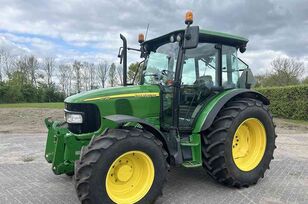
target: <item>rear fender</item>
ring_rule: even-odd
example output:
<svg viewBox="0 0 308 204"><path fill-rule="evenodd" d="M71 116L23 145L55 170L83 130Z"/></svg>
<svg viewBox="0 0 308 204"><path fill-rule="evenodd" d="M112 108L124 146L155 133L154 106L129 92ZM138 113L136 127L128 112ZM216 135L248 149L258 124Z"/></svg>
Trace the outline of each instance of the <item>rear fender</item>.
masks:
<svg viewBox="0 0 308 204"><path fill-rule="evenodd" d="M231 89L233 90L228 90L223 92L219 94L215 97L208 103L204 106L198 115L195 125L193 129L193 133L199 133L209 128L212 124L216 116L226 103L236 97L241 97L257 99L261 101L266 105L270 105L270 102L265 96L260 93L259 92L247 89Z"/></svg>

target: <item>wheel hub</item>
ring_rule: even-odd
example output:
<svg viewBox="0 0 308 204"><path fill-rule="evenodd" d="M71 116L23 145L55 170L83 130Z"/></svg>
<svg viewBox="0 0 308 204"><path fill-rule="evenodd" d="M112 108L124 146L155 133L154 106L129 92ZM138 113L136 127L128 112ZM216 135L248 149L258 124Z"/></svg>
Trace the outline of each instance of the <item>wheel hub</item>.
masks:
<svg viewBox="0 0 308 204"><path fill-rule="evenodd" d="M132 166L130 166L125 164L118 167L118 168L115 174L115 175L119 181L124 182L128 181L131 177L133 173L133 169Z"/></svg>
<svg viewBox="0 0 308 204"><path fill-rule="evenodd" d="M238 131L234 138L232 148L233 146L233 151L235 152L237 157L236 159L239 158L247 156L249 149L250 144L249 141L249 137L251 137L248 127L244 124L240 127L239 127Z"/></svg>
<svg viewBox="0 0 308 204"><path fill-rule="evenodd" d="M116 203L135 203L142 199L150 189L154 180L154 172L155 172L153 163L151 159L148 155L143 152L139 151L131 151L126 153L125 153L116 159L110 167L106 179L106 189L109 197Z"/></svg>
<svg viewBox="0 0 308 204"><path fill-rule="evenodd" d="M265 151L266 145L266 132L264 127L261 121L255 118L248 118L240 124L235 133L232 144L232 152L233 160L236 165L240 170L245 171L250 171L258 166L262 159Z"/></svg>

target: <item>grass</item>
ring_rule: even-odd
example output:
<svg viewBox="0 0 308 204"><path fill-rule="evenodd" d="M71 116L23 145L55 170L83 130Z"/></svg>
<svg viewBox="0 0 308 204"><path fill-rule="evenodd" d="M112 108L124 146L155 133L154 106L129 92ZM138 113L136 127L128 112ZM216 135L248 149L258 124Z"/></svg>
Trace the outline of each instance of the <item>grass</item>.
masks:
<svg viewBox="0 0 308 204"><path fill-rule="evenodd" d="M282 118L278 118L281 120L287 123L296 124L301 125L308 126L308 121L300 120L288 119Z"/></svg>
<svg viewBox="0 0 308 204"><path fill-rule="evenodd" d="M64 109L64 103L62 102L59 102L55 103L21 103L5 104L0 104L0 108L41 108L58 109Z"/></svg>
<svg viewBox="0 0 308 204"><path fill-rule="evenodd" d="M22 103L4 104L0 104L0 108L40 108L57 109L64 109L64 103L62 102L58 102L54 103ZM296 124L301 125L308 126L308 121L298 120L287 119L276 117L279 119L285 122L286 123Z"/></svg>

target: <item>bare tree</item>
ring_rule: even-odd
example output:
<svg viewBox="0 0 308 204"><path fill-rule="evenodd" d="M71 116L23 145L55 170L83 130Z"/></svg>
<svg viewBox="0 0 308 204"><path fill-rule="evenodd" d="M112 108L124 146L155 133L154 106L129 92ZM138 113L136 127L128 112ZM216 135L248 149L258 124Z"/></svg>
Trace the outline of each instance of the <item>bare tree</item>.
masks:
<svg viewBox="0 0 308 204"><path fill-rule="evenodd" d="M4 56L3 58L4 54L4 50L2 49L0 49L0 82L2 82L3 78L3 67L4 63L3 60Z"/></svg>
<svg viewBox="0 0 308 204"><path fill-rule="evenodd" d="M119 80L121 85L123 85L123 67L122 66L118 66L116 67L118 78Z"/></svg>
<svg viewBox="0 0 308 204"><path fill-rule="evenodd" d="M2 60L1 58L2 68L2 76L3 78L4 74L9 78L11 74L14 70L15 66L15 61L16 59L11 56L11 55L8 51L2 50L1 52Z"/></svg>
<svg viewBox="0 0 308 204"><path fill-rule="evenodd" d="M84 87L84 88L86 91L89 90L90 84L90 73L89 69L90 65L88 62L84 62L82 63L83 67L82 65L81 76L82 83Z"/></svg>
<svg viewBox="0 0 308 204"><path fill-rule="evenodd" d="M61 87L62 92L65 93L66 96L68 96L70 92L71 75L71 69L70 65L66 65L60 64L58 68L58 75L59 83Z"/></svg>
<svg viewBox="0 0 308 204"><path fill-rule="evenodd" d="M90 90L94 89L95 87L95 81L96 71L95 66L92 62L89 66L89 76Z"/></svg>
<svg viewBox="0 0 308 204"><path fill-rule="evenodd" d="M38 61L34 56L30 56L29 58L28 56L27 63L30 76L31 84L34 86L36 86L36 83L37 73L36 73L39 67L39 65Z"/></svg>
<svg viewBox="0 0 308 204"><path fill-rule="evenodd" d="M304 70L304 63L293 58L285 58L277 57L279 58L275 58L272 62L271 65L273 72L268 78L274 86L283 86L288 85L297 84L301 81L299 79L302 74Z"/></svg>
<svg viewBox="0 0 308 204"><path fill-rule="evenodd" d="M43 67L42 67L46 74L47 79L46 83L47 81L47 85L49 88L52 84L52 78L54 70L54 59L51 57L47 57L44 59L44 63Z"/></svg>
<svg viewBox="0 0 308 204"><path fill-rule="evenodd" d="M11 56L10 53L9 53L2 49L1 51L0 49L0 81L4 80L6 74L6 78L10 78L12 73L16 72L14 76L19 78L22 85L30 82L32 86L36 86L36 80L37 74L36 72L39 66L39 64L37 60L34 56Z"/></svg>
<svg viewBox="0 0 308 204"><path fill-rule="evenodd" d="M72 84L74 76L73 73L73 68L71 64L69 67L69 71L70 69L69 73L70 73L68 79L68 84L67 95L71 95L72 93Z"/></svg>
<svg viewBox="0 0 308 204"><path fill-rule="evenodd" d="M298 78L299 77L300 77L304 70L304 63L293 58L283 58L279 57L277 58L276 58L272 61L271 65L275 73L279 74L283 74L289 76Z"/></svg>
<svg viewBox="0 0 308 204"><path fill-rule="evenodd" d="M82 66L81 62L75 60L73 66L73 71L75 76L76 82L76 89L79 94L81 91L81 72Z"/></svg>
<svg viewBox="0 0 308 204"><path fill-rule="evenodd" d="M105 87L108 75L109 70L109 66L106 60L105 62L101 63L98 64L97 69L97 74L99 81L99 82L103 88Z"/></svg>
<svg viewBox="0 0 308 204"><path fill-rule="evenodd" d="M22 86L28 83L29 79L29 72L28 61L28 57L26 56L22 56L17 58L14 64L14 66L16 70L16 74L15 76L17 77L19 84L20 85Z"/></svg>
<svg viewBox="0 0 308 204"><path fill-rule="evenodd" d="M111 87L112 87L116 86L117 82L116 69L116 65L113 63L112 63L109 70L109 83Z"/></svg>
<svg viewBox="0 0 308 204"><path fill-rule="evenodd" d="M84 86L85 90L90 90L94 89L95 85L95 78L96 74L95 65L92 63L84 62L83 65L82 75L82 79Z"/></svg>

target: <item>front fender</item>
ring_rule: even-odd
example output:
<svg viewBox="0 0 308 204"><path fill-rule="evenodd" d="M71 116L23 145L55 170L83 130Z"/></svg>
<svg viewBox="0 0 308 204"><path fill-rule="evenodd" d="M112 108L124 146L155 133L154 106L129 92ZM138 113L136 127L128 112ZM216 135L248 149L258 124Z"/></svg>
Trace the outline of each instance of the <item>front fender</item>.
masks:
<svg viewBox="0 0 308 204"><path fill-rule="evenodd" d="M247 89L234 89L230 90L227 90L218 94L211 100L206 104L204 106L201 111L200 111L196 120L195 125L193 129L193 133L199 133L209 128L212 124L215 118L224 105L233 98L235 97L239 97L252 98L257 99L261 101L266 105L270 105L270 102L265 96L260 93L259 92Z"/></svg>
<svg viewBox="0 0 308 204"><path fill-rule="evenodd" d="M121 115L117 114L115 115L111 115L103 117L106 119L114 122L120 126L131 122L140 124L144 129L150 132L158 139L163 143L163 146L171 157L174 159L175 163L179 162L180 164L181 160L179 158L179 153L178 155L179 149L179 141L177 137L164 134L157 128L143 119L135 117L128 115Z"/></svg>
<svg viewBox="0 0 308 204"><path fill-rule="evenodd" d="M149 123L143 119L135 117L128 115L117 114L113 115L105 116L104 118L108 120L112 121L119 125L123 125L130 122L136 123L140 124L143 128L155 135L158 139L162 141L163 144L166 149L169 150L168 145L168 141L165 135L158 129L153 125Z"/></svg>

